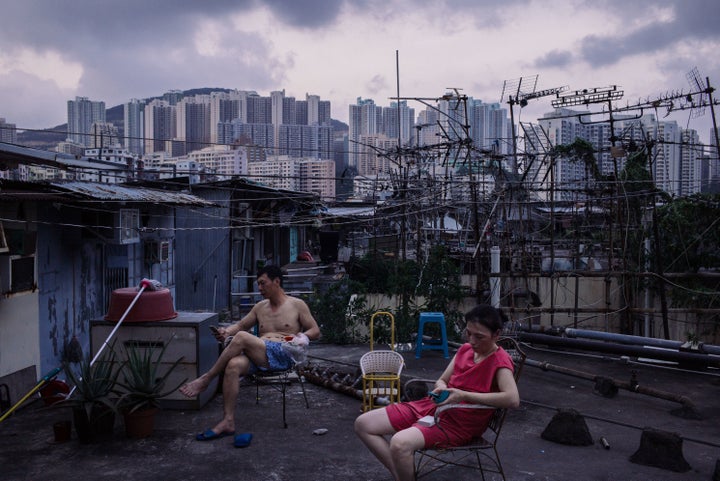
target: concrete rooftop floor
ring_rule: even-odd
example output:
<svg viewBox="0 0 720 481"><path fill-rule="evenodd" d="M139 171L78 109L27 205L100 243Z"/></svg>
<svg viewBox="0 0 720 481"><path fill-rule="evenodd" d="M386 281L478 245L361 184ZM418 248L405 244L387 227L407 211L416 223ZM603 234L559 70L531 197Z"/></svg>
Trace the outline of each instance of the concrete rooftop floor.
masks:
<svg viewBox="0 0 720 481"><path fill-rule="evenodd" d="M298 384L293 385L288 392L288 429L282 428L280 394L270 387L261 388L261 403L256 404L254 386L242 387L238 404L238 431L254 433L251 447L235 450L229 437L210 442L196 442L193 436L216 423L221 411L221 394L199 410L163 410L158 417L154 436L141 440L126 439L121 420L117 419L113 440L91 445L79 444L74 432L70 442L54 443L52 423L72 417L67 409L46 408L36 401L20 409L0 424L0 480L227 480L236 479L264 481L389 480L389 476L354 435L353 423L362 406L355 397L309 383L305 384L311 408L306 410ZM720 474L720 372L697 373L642 365L607 357L549 350L537 346L523 345L527 358L628 382L634 370L640 384L690 398L703 419L684 419L670 413L680 406L675 402L621 390L612 399L597 394L591 381L526 365L519 383L522 407L509 413L499 443L507 481L575 481L579 480L618 481L716 481ZM644 428L652 428L678 434L683 440L681 453L692 469L683 473L633 463L628 460L638 449ZM542 439L540 435L556 413L556 408L571 408L581 413L596 443L583 447L567 446ZM340 346L318 343L310 346L310 366L354 374L360 357L369 346ZM439 351L427 351L417 360L412 352L403 353L407 363L402 378L439 376L447 362ZM450 480L480 479L476 472L447 467L423 479ZM329 430L323 435L312 434L319 427ZM610 445L606 450L599 441L602 436ZM498 475L488 475L487 480L500 480Z"/></svg>

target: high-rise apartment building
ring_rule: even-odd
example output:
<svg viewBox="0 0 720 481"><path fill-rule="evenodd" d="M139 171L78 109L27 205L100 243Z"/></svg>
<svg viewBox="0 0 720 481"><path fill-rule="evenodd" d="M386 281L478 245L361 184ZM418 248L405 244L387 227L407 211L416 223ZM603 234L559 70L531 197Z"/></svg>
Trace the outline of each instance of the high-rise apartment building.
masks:
<svg viewBox="0 0 720 481"><path fill-rule="evenodd" d="M687 196L701 192L703 183L703 173L702 150L699 137L696 131L692 129L681 129L681 142L679 146L679 156L680 162L679 171L679 196Z"/></svg>
<svg viewBox="0 0 720 481"><path fill-rule="evenodd" d="M428 146L437 144L443 141L440 137L441 131L439 120L441 114L437 110L431 109L427 109L419 112L416 125L415 125L417 141L417 145L422 146Z"/></svg>
<svg viewBox="0 0 720 481"><path fill-rule="evenodd" d="M176 137L177 128L176 121L176 106L164 100L155 99L148 103L144 108L144 138L145 136L144 148L145 154L151 154L157 152L170 152L171 150L169 143Z"/></svg>
<svg viewBox="0 0 720 481"><path fill-rule="evenodd" d="M195 162L200 165L204 166L206 172L213 173L225 176L247 175L247 151L245 147L233 148L227 145L214 145L202 149L191 152L185 157L190 160Z"/></svg>
<svg viewBox="0 0 720 481"><path fill-rule="evenodd" d="M332 128L328 126L308 125L280 125L274 129L277 133L277 141L276 154L299 158L304 157L319 159L328 159L332 160L333 152Z"/></svg>
<svg viewBox="0 0 720 481"><path fill-rule="evenodd" d="M212 92L210 95L210 142L214 144L219 142L218 128L220 124L226 122L230 122L236 119L240 118L241 108L244 101L244 97L239 91L233 91L229 92Z"/></svg>
<svg viewBox="0 0 720 481"><path fill-rule="evenodd" d="M91 146L93 141L91 136L93 123L98 122L106 122L106 115L105 102L101 101L92 101L85 97L76 97L75 100L71 100L67 101L67 118L68 138L73 141L86 146Z"/></svg>
<svg viewBox="0 0 720 481"><path fill-rule="evenodd" d="M568 109L557 109L540 119L535 143L526 141L526 151L530 153L546 153L554 146L571 144L578 138L590 142L596 151L594 155L600 174L617 179L624 168L628 153L624 150L632 145L641 146L650 144L651 150L648 154L648 167L656 187L674 196L684 196L700 192L702 184L702 148L695 130L682 130L675 121L658 121L653 113L639 118L619 117L614 118L614 133L608 123L591 123L582 120L579 112ZM552 179L556 199L577 199L582 197L581 192L595 182L590 168L582 163L560 158L555 160L552 176L543 175L546 185ZM527 178L541 178L537 171L548 160L536 155L534 167L529 165Z"/></svg>
<svg viewBox="0 0 720 481"><path fill-rule="evenodd" d="M169 105L175 106L185 96L181 90L171 90L163 94L162 100L166 101Z"/></svg>
<svg viewBox="0 0 720 481"><path fill-rule="evenodd" d="M297 190L315 193L323 200L328 201L334 201L336 193L335 188L335 177L334 179L335 163L331 160L311 159L301 159L297 162L298 176Z"/></svg>
<svg viewBox="0 0 720 481"><path fill-rule="evenodd" d="M335 200L335 183L334 172L335 166L333 160L321 160L309 158L295 158L284 155L278 156L269 156L263 161L248 162L248 176L255 181L274 188L317 193L323 200Z"/></svg>
<svg viewBox="0 0 720 481"><path fill-rule="evenodd" d="M298 159L292 158L285 156L268 156L265 161L248 163L248 175L252 180L277 189L296 190L298 176L297 167Z"/></svg>
<svg viewBox="0 0 720 481"><path fill-rule="evenodd" d="M398 143L402 146L408 146L417 144L413 130L415 125L415 109L409 108L405 100L400 102L391 102L390 107L382 107L382 126L381 131L386 137L396 139L396 146Z"/></svg>
<svg viewBox="0 0 720 481"><path fill-rule="evenodd" d="M718 147L718 137L720 137L720 133L714 129L711 129L709 137L710 137L710 144L707 152L708 162L708 185L706 190L709 190L715 192L720 192L720 153Z"/></svg>
<svg viewBox="0 0 720 481"><path fill-rule="evenodd" d="M245 118L244 122L249 123L263 123L272 124L273 115L272 102L272 97L263 97L254 92L250 92L246 98ZM242 114L239 119L243 119Z"/></svg>
<svg viewBox="0 0 720 481"><path fill-rule="evenodd" d="M231 145L237 143L243 145L254 145L263 147L269 149L273 154L275 142L275 129L273 125L268 123L246 123L238 119L229 122L225 122L219 125L218 130L218 143Z"/></svg>
<svg viewBox="0 0 720 481"><path fill-rule="evenodd" d="M358 169L358 157L361 149L360 140L360 136L369 136L378 134L382 119L382 108L375 105L375 102L371 99L363 99L358 96L356 104L349 106L348 157L348 164L350 168Z"/></svg>
<svg viewBox="0 0 720 481"><path fill-rule="evenodd" d="M552 175L544 177L542 183L538 186L544 193L549 192L552 183L553 200L578 200L578 196L584 195L584 189L589 187L588 183L595 180L588 177L588 170L582 162L573 162L556 159L553 165ZM587 140L588 133L585 125L577 117L573 117L574 111L567 109L557 109L537 122L544 133L545 144L542 153L549 152L553 146L571 144L578 138ZM543 157L539 162L534 162L534 166L530 167L531 170L539 169L542 162L548 163L548 157ZM531 179L539 177L530 172Z"/></svg>
<svg viewBox="0 0 720 481"><path fill-rule="evenodd" d="M211 99L210 95L196 95L193 97L185 97L177 104L176 109L177 134L176 139L183 149L187 153L207 147L210 143L210 115Z"/></svg>
<svg viewBox="0 0 720 481"><path fill-rule="evenodd" d="M118 129L114 124L107 122L94 122L91 127L92 134L89 137L91 141L89 147L96 149L102 147L119 147L120 145L119 133Z"/></svg>
<svg viewBox="0 0 720 481"><path fill-rule="evenodd" d="M16 124L12 123L8 123L5 118L0 118L0 142L10 143L17 144L17 135Z"/></svg>
<svg viewBox="0 0 720 481"><path fill-rule="evenodd" d="M133 99L125 103L123 112L124 128L124 139L123 144L127 150L133 154L140 156L144 153L144 144L143 140L144 134L144 121L143 117L145 102L137 99Z"/></svg>
<svg viewBox="0 0 720 481"><path fill-rule="evenodd" d="M396 149L397 145L397 139L388 137L382 134L378 135L364 135L359 138L359 148L357 152L357 163L356 167L358 175L365 176L376 176L389 178L392 172L397 170L398 165L393 163L389 155L383 155L383 152L390 152Z"/></svg>

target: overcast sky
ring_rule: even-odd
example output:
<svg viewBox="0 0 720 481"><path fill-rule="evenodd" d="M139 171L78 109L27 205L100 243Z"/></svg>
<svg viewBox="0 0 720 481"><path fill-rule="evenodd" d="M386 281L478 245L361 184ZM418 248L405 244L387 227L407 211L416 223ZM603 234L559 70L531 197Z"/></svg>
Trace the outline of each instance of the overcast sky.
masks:
<svg viewBox="0 0 720 481"><path fill-rule="evenodd" d="M626 93L622 101L631 103L690 88L686 75L694 67L715 86L720 86L720 0L331 0L66 0L0 0L0 116L22 128L44 128L66 123L66 101L78 96L105 101L108 108L131 99L155 96L172 89L219 87L256 91L262 96L284 88L287 95L303 100L307 92L332 102L332 117L347 122L348 106L359 97L368 98L385 107L397 93L396 50L399 58L400 97L440 97L448 87L462 88L464 94L488 102L500 102L504 81L538 76L537 90L568 85L570 90L617 85ZM691 120L689 112L671 116L682 125L697 129L704 141L708 141L711 118L709 108L704 116ZM517 112L521 122L534 122L544 112L552 110L548 96Z"/></svg>

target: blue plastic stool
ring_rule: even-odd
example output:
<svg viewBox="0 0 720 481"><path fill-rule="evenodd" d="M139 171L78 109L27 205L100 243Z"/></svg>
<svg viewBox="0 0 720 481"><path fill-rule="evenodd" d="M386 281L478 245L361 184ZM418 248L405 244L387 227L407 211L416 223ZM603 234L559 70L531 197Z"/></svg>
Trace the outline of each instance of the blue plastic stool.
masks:
<svg viewBox="0 0 720 481"><path fill-rule="evenodd" d="M419 359L423 350L443 350L444 358L449 359L448 343L444 313L436 312L425 312L420 313L418 331L416 342L416 358ZM432 322L439 323L441 330L441 343L424 343L423 338L424 324Z"/></svg>

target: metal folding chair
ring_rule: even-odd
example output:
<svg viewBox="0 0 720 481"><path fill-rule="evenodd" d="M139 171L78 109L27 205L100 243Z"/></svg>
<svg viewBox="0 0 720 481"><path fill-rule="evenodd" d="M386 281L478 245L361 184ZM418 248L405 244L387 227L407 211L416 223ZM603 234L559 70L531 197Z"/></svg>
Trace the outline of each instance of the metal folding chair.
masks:
<svg viewBox="0 0 720 481"><path fill-rule="evenodd" d="M303 376L299 372L300 364L296 364L289 369L280 371L258 371L250 376L256 387L256 404L259 404L260 398L260 385L267 385L273 387L281 393L282 399L282 420L284 429L288 427L286 420L286 396L287 390L294 380L298 381L301 387L303 396L307 409L310 408L305 388Z"/></svg>
<svg viewBox="0 0 720 481"><path fill-rule="evenodd" d="M461 404L453 404L437 408L435 415L435 423L442 423L442 414L454 409L494 409L494 413L486 430L482 437L474 439L467 445L445 448L429 448L416 451L415 474L418 479L443 467L449 465L480 470L482 479L485 480L485 472L499 473L504 481L505 476L497 446L497 442L507 414L507 409L483 405ZM519 380L526 357L515 340L511 338L503 337L497 343L507 351L513 359L515 382ZM405 392L409 392L413 383L424 383L428 385L434 384L435 380L421 379L411 379L404 385ZM427 387L422 388L427 393Z"/></svg>

